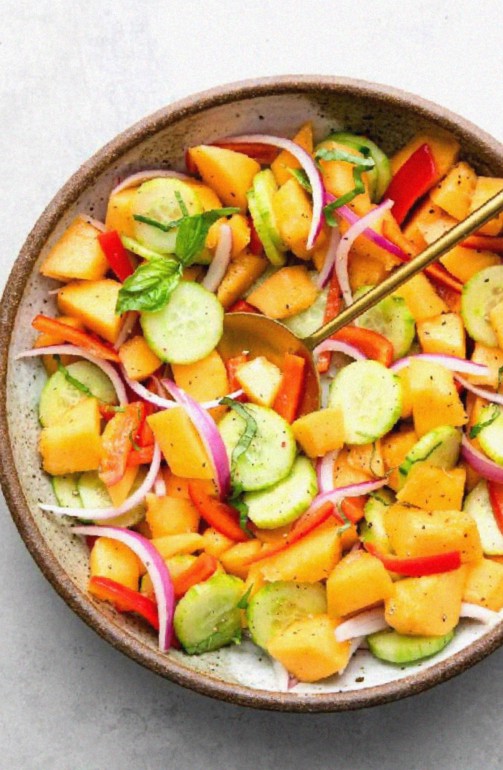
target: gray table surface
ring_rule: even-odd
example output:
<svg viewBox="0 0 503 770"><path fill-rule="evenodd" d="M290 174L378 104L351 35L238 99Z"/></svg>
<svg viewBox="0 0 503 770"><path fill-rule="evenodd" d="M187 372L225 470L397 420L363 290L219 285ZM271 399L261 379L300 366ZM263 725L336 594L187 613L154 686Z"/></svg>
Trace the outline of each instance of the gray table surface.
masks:
<svg viewBox="0 0 503 770"><path fill-rule="evenodd" d="M503 140L501 0L450 2L444 0L278 1L249 0L246 4L224 0L148 2L81 0L3 0L0 30L0 209L2 216L0 283L4 282L24 238L44 206L70 174L98 147L132 122L176 98L228 81L267 74L306 73L339 74L391 84L439 101ZM184 768L345 768L356 770L383 768L472 770L480 764L487 770L503 767L502 693L503 649L458 678L421 696L370 710L339 715L285 715L250 711L206 699L154 676L105 644L65 606L41 575L18 536L3 501L0 506L2 526L0 570L0 769L78 770Z"/></svg>

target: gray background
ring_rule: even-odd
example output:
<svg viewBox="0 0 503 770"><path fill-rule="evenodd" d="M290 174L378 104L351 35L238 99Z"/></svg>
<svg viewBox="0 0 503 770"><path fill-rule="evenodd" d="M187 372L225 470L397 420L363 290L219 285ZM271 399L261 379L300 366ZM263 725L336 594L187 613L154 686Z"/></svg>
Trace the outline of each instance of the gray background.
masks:
<svg viewBox="0 0 503 770"><path fill-rule="evenodd" d="M503 140L503 110L501 98L503 9L500 0L449 2L442 0L340 2L286 0L235 2L231 0L122 2L90 0L3 0L0 30L0 209L2 216L0 283L4 282L27 231L60 185L88 156L130 123L176 98L228 81L267 74L304 73L340 74L392 84L441 102ZM254 712L208 700L155 677L110 648L74 616L43 579L25 549L2 502L0 580L0 768L54 770L220 768L262 769L323 768L424 770L428 768L471 770L481 763L487 770L503 767L502 695L503 649L461 677L416 698L362 712L339 715L285 715Z"/></svg>

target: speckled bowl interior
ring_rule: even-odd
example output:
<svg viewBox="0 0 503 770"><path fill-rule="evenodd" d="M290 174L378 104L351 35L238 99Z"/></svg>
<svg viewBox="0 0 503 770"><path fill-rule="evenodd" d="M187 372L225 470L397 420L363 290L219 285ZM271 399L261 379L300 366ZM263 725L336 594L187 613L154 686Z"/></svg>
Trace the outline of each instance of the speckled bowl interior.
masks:
<svg viewBox="0 0 503 770"><path fill-rule="evenodd" d="M15 362L15 355L30 346L34 336L29 323L36 312L53 312L52 283L39 275L38 267L47 251L78 211L104 218L106 200L117 178L140 168L164 166L182 169L185 147L242 132L267 132L290 136L305 120L312 120L318 138L337 128L371 135L389 154L420 129L438 125L453 131L462 142L463 155L481 173L503 176L503 146L474 126L439 107L413 96L384 87L340 78L287 76L224 86L171 105L125 131L90 159L56 195L29 235L12 272L3 297L0 320L0 375L1 379L0 424L4 439L0 444L2 483L7 502L23 539L44 574L73 610L115 647L156 672L196 691L243 705L290 711L333 711L373 705L416 693L444 680L470 666L500 645L503 638L503 622L489 629L478 624L465 622L453 643L431 661L405 668L379 663L363 650L357 652L344 674L315 685L300 685L291 692L281 692L271 662L250 643L193 658L176 651L161 655L156 648L156 636L128 616L117 614L108 604L96 602L85 593L89 556L85 544L69 533L69 523L40 512L37 502L53 500L49 481L41 471L36 447L38 438L37 403L45 375L39 362Z"/></svg>

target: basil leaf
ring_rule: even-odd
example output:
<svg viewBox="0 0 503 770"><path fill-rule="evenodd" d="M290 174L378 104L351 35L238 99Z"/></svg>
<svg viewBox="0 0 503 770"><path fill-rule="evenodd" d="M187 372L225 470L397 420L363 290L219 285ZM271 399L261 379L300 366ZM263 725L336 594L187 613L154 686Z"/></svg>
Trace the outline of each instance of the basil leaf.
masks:
<svg viewBox="0 0 503 770"><path fill-rule="evenodd" d="M365 169L372 169L375 165L374 159L370 156L370 152L368 148L364 147L361 148L361 152L364 157L359 156L343 150L320 147L315 154L315 159L319 159L327 161L343 161L352 163Z"/></svg>
<svg viewBox="0 0 503 770"><path fill-rule="evenodd" d="M197 215L186 217L179 221L179 227L176 239L175 254L182 263L186 266L190 265L196 256L201 252L204 247L208 232L212 224L221 218L239 212L239 208L228 207L227 208L215 209Z"/></svg>
<svg viewBox="0 0 503 770"><path fill-rule="evenodd" d="M488 417L485 421L474 424L471 429L469 435L470 438L476 438L484 428L490 425L497 419L500 414L500 410L497 405L491 403L492 411Z"/></svg>
<svg viewBox="0 0 503 770"><path fill-rule="evenodd" d="M295 169L291 168L287 170L293 176L298 183L304 189L309 193L312 193L312 187L307 176L306 172L302 169Z"/></svg>
<svg viewBox="0 0 503 770"><path fill-rule="evenodd" d="M332 227L337 226L337 222L332 213L338 208L349 203L358 195L365 192L365 188L362 177L364 172L375 167L375 161L371 156L368 148L362 146L361 151L364 156L363 158L346 151L338 149L331 149L320 147L315 154L315 158L330 161L343 161L355 164L353 170L354 188L324 207L323 211L327 222Z"/></svg>
<svg viewBox="0 0 503 770"><path fill-rule="evenodd" d="M234 466L238 460L248 449L257 432L258 428L257 423L249 411L244 405L237 401L227 397L220 399L220 404L228 406L236 412L245 422L245 429L234 449L232 454L231 463Z"/></svg>
<svg viewBox="0 0 503 770"><path fill-rule="evenodd" d="M127 278L124 282L119 292L116 308L116 313L121 314L127 311L134 310L154 312L164 308L172 293L179 283L182 273L182 265L175 260L159 256L159 258L153 258L139 266L133 275Z"/></svg>
<svg viewBox="0 0 503 770"><path fill-rule="evenodd" d="M56 361L58 371L62 373L67 381L74 387L89 397L97 398L88 387L83 383L77 379L72 376L68 370L62 363L59 354L55 354L54 357Z"/></svg>

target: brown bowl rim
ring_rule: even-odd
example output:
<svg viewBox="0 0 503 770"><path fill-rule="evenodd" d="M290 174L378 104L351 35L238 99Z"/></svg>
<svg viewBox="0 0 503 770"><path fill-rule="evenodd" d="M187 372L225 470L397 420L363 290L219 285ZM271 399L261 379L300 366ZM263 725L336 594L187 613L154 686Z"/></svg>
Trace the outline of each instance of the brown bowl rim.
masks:
<svg viewBox="0 0 503 770"><path fill-rule="evenodd" d="M196 692L231 703L262 709L296 712L324 712L352 710L382 704L422 692L459 674L496 650L503 642L503 623L451 657L421 672L384 684L358 690L320 694L305 694L270 692L225 682L215 677L185 668L181 663L152 649L103 614L88 596L71 581L44 540L24 497L9 440L0 442L0 482L13 519L26 546L44 575L74 612L113 646L150 670ZM14 264L4 290L0 315L0 431L4 437L9 436L6 401L6 382L11 334L19 304L39 252L65 210L76 201L81 192L95 180L108 166L138 142L181 119L213 107L244 99L289 93L323 92L329 94L353 94L381 102L401 105L462 137L466 136L483 147L487 158L498 163L503 162L503 145L469 121L438 105L413 94L388 86L342 77L307 75L285 75L235 82L204 91L175 102L142 119L118 135L87 160L52 199L31 230Z"/></svg>

